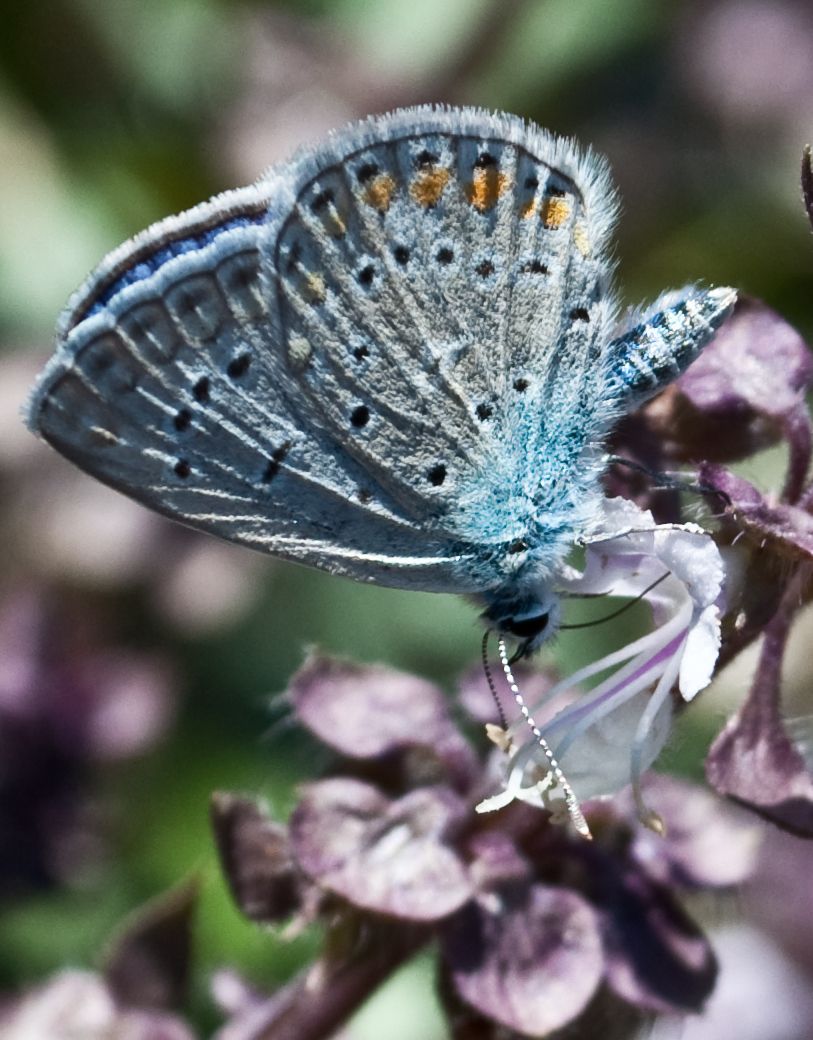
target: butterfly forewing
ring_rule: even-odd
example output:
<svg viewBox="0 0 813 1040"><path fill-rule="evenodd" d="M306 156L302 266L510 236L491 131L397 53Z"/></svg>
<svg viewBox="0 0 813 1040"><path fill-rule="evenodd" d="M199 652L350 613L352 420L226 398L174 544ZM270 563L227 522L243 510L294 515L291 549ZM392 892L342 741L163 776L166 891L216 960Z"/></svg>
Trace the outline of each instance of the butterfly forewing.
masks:
<svg viewBox="0 0 813 1040"><path fill-rule="evenodd" d="M584 198L573 180L515 142L480 135L412 134L349 153L304 185L278 239L274 265L280 276L280 311L288 356L309 406L352 457L357 458L418 522L436 516L454 530L461 504L461 489L488 469L507 487L525 482L538 487L533 459L544 416L559 387L567 386L575 402L592 400L573 380L573 371L601 379L600 366L585 363L606 331L605 313L599 308L607 267L592 253ZM526 437L515 437L524 422Z"/></svg>

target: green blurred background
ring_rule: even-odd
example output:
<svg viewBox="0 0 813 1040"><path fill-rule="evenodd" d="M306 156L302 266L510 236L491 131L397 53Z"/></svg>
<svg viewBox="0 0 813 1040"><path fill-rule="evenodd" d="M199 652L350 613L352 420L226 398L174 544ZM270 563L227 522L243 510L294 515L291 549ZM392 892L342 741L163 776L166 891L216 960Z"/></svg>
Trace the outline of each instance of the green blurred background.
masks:
<svg viewBox="0 0 813 1040"><path fill-rule="evenodd" d="M260 793L282 817L292 806L294 783L320 769L321 751L287 724L275 699L311 644L360 660L380 660L434 678L452 692L456 674L478 660L476 610L458 599L368 588L222 546L158 519L73 471L24 431L17 415L26 387L48 353L56 316L70 294L107 251L151 222L256 177L295 147L350 119L408 104L435 101L510 110L608 154L624 206L616 247L624 301L631 305L693 280L736 286L765 299L810 338L813 326L809 305L813 251L799 192L798 163L813 124L813 11L806 0L313 0L255 3L232 0L8 0L0 5L0 556L6 658L38 663L50 653L80 672L106 661L114 678L93 687L79 729L97 728L71 766L72 804L32 838L31 862L6 864L0 880L0 990L40 977L64 964L90 965L116 922L139 903L198 871L204 881L196 947L199 1014L206 1020L206 973L229 962L266 988L284 979L313 952L313 935L286 945L242 921L229 902L215 862L207 822L209 792L218 788ZM699 778L702 752L746 673L742 670L683 719L666 764ZM620 640L629 619L590 638L563 635L549 655L565 670ZM781 485L782 452L769 453L748 470L766 490ZM791 685L803 699L807 671L791 654ZM122 695L121 668L132 678Z"/></svg>

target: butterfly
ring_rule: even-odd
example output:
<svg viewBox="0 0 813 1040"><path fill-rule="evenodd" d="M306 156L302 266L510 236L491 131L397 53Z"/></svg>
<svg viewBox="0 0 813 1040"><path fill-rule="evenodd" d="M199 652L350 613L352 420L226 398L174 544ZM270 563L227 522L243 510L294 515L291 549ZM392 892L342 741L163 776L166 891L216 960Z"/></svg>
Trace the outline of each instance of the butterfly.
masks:
<svg viewBox="0 0 813 1040"><path fill-rule="evenodd" d="M728 287L670 292L619 326L609 245L617 208L605 160L516 117L472 109L419 107L349 125L269 170L261 179L154 225L109 254L73 297L58 322L56 351L33 390L26 417L30 428L82 469L166 516L234 542L350 578L398 588L476 595L488 626L533 650L558 627L560 613L555 578L570 547L601 515L605 439L615 420L680 376L731 312L736 294Z"/></svg>

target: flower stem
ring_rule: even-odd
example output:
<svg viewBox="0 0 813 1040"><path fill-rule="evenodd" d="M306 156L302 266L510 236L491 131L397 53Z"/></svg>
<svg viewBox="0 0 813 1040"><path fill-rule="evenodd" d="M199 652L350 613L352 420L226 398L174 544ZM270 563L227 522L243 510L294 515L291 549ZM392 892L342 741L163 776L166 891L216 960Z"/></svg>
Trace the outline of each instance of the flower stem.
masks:
<svg viewBox="0 0 813 1040"><path fill-rule="evenodd" d="M326 1040L333 1035L390 975L419 951L431 938L432 933L426 926L410 924L345 907L329 927L322 952L315 962L272 997L233 1019L217 1033L215 1040Z"/></svg>

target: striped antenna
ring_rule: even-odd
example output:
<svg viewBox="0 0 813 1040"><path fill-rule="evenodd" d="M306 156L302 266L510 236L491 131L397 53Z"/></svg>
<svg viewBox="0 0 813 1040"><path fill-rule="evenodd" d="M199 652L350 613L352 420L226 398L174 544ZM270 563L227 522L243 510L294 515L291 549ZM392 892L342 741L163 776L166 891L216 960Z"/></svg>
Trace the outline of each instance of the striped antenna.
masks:
<svg viewBox="0 0 813 1040"><path fill-rule="evenodd" d="M550 748L530 713L518 688L509 661L504 639L499 637L498 644L499 654L505 676L517 704L525 720L549 762L550 771L563 791L569 814L577 831L588 840L592 840L592 836L581 809L578 799L557 762Z"/></svg>

